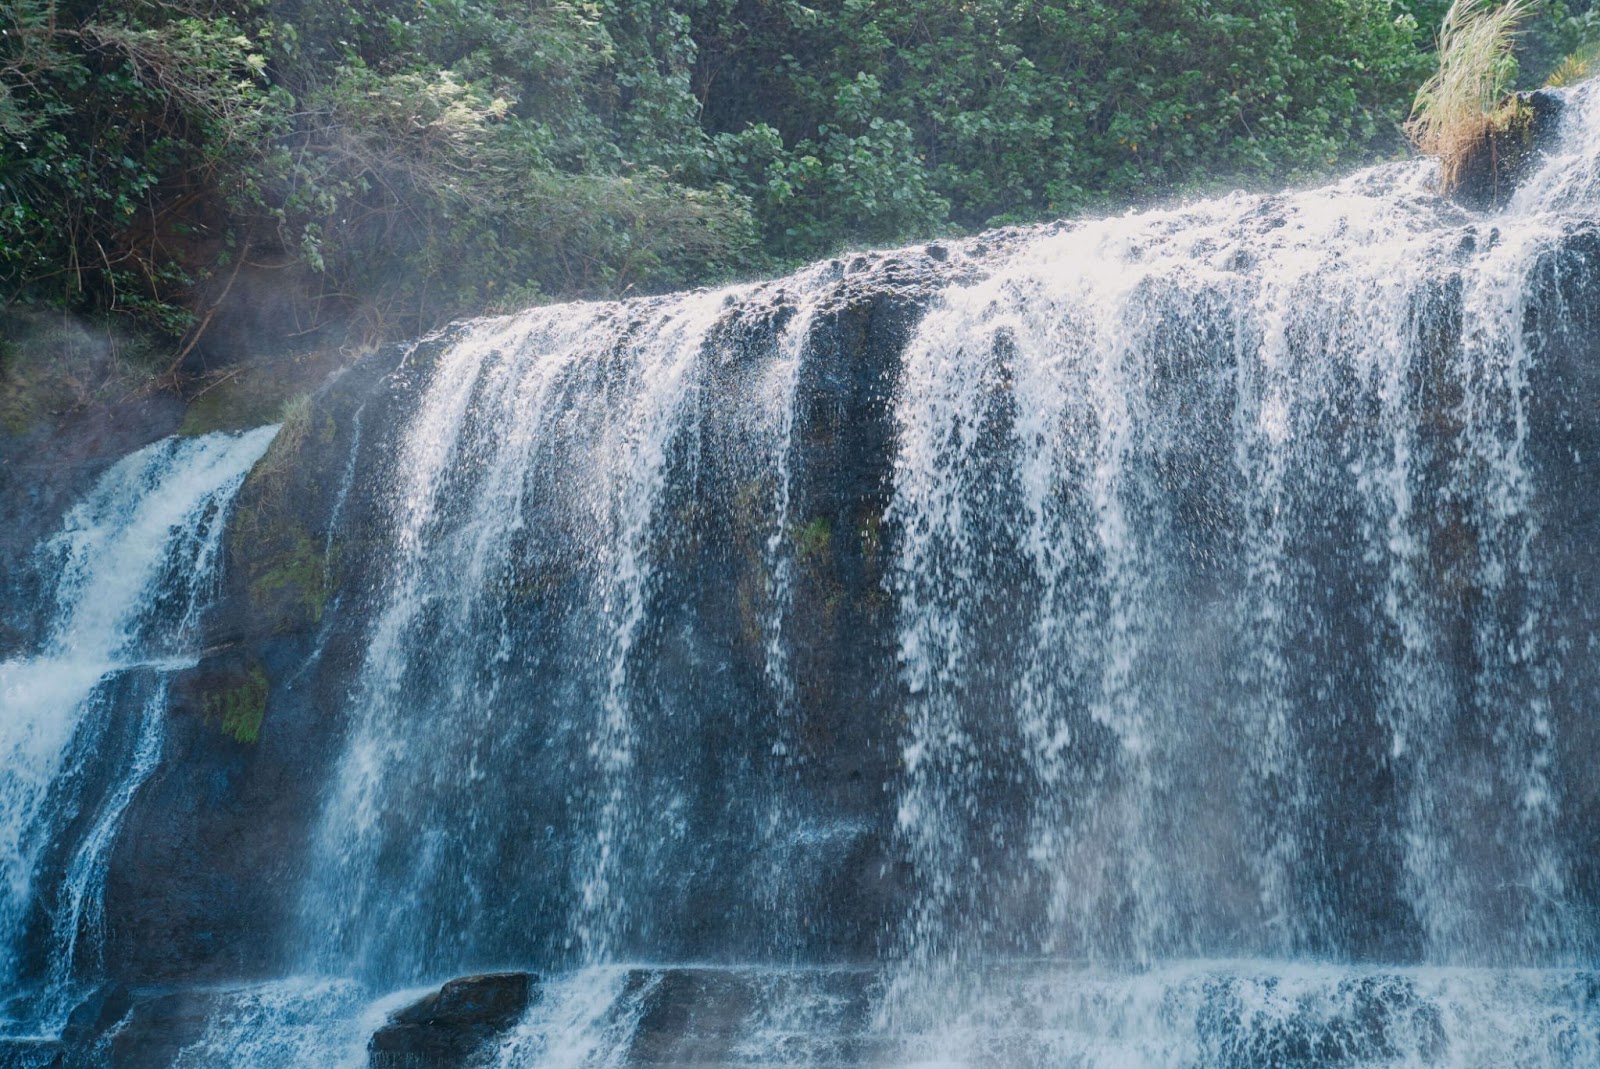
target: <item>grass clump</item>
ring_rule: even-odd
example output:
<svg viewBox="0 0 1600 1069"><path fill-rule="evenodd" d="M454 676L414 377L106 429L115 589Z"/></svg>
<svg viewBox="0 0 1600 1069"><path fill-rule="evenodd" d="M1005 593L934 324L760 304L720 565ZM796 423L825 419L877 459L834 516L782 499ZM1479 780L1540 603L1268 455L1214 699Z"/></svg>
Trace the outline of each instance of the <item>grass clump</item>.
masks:
<svg viewBox="0 0 1600 1069"><path fill-rule="evenodd" d="M258 610L270 610L276 605L279 611L292 610L314 624L319 622L334 588L333 571L336 560L325 557L304 532L296 529L289 544L279 553L268 558L263 570L250 584L252 603Z"/></svg>
<svg viewBox="0 0 1600 1069"><path fill-rule="evenodd" d="M1502 106L1517 76L1517 63L1512 51L1518 30L1531 12L1535 0L1454 0L1438 33L1438 70L1419 90L1407 130L1418 149L1440 160L1442 193L1455 191L1485 151L1493 153L1493 138L1503 117Z"/></svg>
<svg viewBox="0 0 1600 1069"><path fill-rule="evenodd" d="M797 559L802 563L826 558L830 548L832 535L831 525L827 517L817 517L796 531L795 535Z"/></svg>
<svg viewBox="0 0 1600 1069"><path fill-rule="evenodd" d="M1546 88L1561 88L1571 86L1587 79L1600 71L1600 42L1596 42L1565 56L1550 74L1544 83Z"/></svg>

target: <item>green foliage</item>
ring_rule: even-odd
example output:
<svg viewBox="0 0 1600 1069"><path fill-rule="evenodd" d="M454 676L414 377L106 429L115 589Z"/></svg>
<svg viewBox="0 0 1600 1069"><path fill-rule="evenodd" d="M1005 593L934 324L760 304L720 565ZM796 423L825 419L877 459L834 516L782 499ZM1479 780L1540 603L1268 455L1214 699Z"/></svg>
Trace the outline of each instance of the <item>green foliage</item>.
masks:
<svg viewBox="0 0 1600 1069"><path fill-rule="evenodd" d="M45 0L19 0L0 19L0 298L127 314L169 335L197 337L244 268L299 266L310 276L308 320L330 308L349 322L356 343L415 333L456 315L541 299L678 287L751 266L757 233L746 201L715 177L685 183L682 168L708 153L688 87L693 51L685 18L655 4L577 4L562 0L343 4L116 0L59 7Z"/></svg>
<svg viewBox="0 0 1600 1069"><path fill-rule="evenodd" d="M11 0L0 12L0 301L123 314L192 348L217 310L267 270L297 279L300 326L338 322L355 347L428 329L451 317L544 300L666 290L777 267L859 243L883 243L1159 198L1222 184L1295 182L1402 149L1399 125L1426 75L1446 0L686 0ZM1517 53L1522 80L1541 79L1600 37L1591 0L1542 0Z"/></svg>
<svg viewBox="0 0 1600 1069"><path fill-rule="evenodd" d="M109 323L93 324L79 317L32 309L7 316L4 328L7 336L0 343L0 432L14 436L45 429L62 413L127 397L147 387L154 376L155 353L146 338L112 329Z"/></svg>
<svg viewBox="0 0 1600 1069"><path fill-rule="evenodd" d="M0 279L0 286L63 308L99 308L130 313L177 334L191 322L180 298L226 242L225 233L206 232L205 207L249 194L249 162L282 125L281 102L265 80L265 59L229 17L197 18L175 8L156 8L145 22L124 16L67 24L54 2L20 0L0 18Z"/></svg>
<svg viewBox="0 0 1600 1069"><path fill-rule="evenodd" d="M200 435L221 431L237 431L284 421L297 401L303 401L305 397L300 381L294 374L301 368L295 363L286 376L279 365L237 366L222 374L196 392L187 405L178 433L182 435ZM325 375L331 372L331 367L320 365L312 369ZM274 448L284 436L281 430Z"/></svg>
<svg viewBox="0 0 1600 1069"><path fill-rule="evenodd" d="M1531 89L1546 84L1569 84L1588 76L1581 67L1566 67L1561 79L1550 81L1570 58L1580 64L1600 47L1600 10L1593 6L1593 0L1541 0L1525 23L1516 43L1519 76L1516 88Z"/></svg>
<svg viewBox="0 0 1600 1069"><path fill-rule="evenodd" d="M1545 87L1557 88L1569 86L1593 76L1600 68L1600 41L1580 48L1565 56L1545 80Z"/></svg>
<svg viewBox="0 0 1600 1069"><path fill-rule="evenodd" d="M1291 182L1400 147L1396 130L1412 91L1430 65L1418 48L1425 39L1409 4L1390 0L984 0L958 5L929 0L894 3L835 0L805 6L761 0L713 0L696 24L702 51L698 86L722 156L759 208L769 248L811 256L847 241L1026 220L1227 182ZM883 209L887 188L898 195Z"/></svg>
<svg viewBox="0 0 1600 1069"><path fill-rule="evenodd" d="M245 679L237 685L206 696L205 704L207 718L217 717L222 732L240 743L256 744L265 715L269 686L265 671L258 665L253 665Z"/></svg>
<svg viewBox="0 0 1600 1069"><path fill-rule="evenodd" d="M817 517L795 531L796 559L802 563L813 561L826 561L830 551L832 538L832 528L828 517Z"/></svg>
<svg viewBox="0 0 1600 1069"><path fill-rule="evenodd" d="M274 607L291 610L311 623L320 622L322 614L335 587L333 570L337 562L324 556L303 532L295 531L292 538L283 551L272 558L250 585L251 602L258 607Z"/></svg>

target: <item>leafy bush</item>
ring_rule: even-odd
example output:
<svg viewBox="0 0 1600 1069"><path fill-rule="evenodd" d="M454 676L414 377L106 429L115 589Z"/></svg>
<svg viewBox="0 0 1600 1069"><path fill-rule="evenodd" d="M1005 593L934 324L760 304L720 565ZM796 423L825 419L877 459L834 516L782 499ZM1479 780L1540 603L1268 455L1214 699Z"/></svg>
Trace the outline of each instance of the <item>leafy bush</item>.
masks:
<svg viewBox="0 0 1600 1069"><path fill-rule="evenodd" d="M768 247L793 255L815 255L844 241L879 238L850 206L857 196L875 221L901 234L954 224L973 228L1158 197L1224 182L1281 183L1321 174L1336 166L1400 149L1398 125L1429 65L1411 6L1393 0L981 0L954 6L934 0L825 0L805 6L752 0L712 0L697 18L697 92L706 103L705 122L742 173L740 188L756 202ZM879 189L902 190L901 200L883 213Z"/></svg>
<svg viewBox="0 0 1600 1069"><path fill-rule="evenodd" d="M857 243L884 243L1172 196L1223 184L1296 182L1404 148L1400 129L1415 87L1425 79L1446 0L712 0L10 0L0 20L0 302L126 315L177 340L175 369L217 315L272 272L295 297L300 328L327 326L355 346L424 330L454 315L542 300L659 291L787 265ZM1518 48L1524 77L1542 77L1600 34L1590 0L1544 0ZM1504 83L1513 68L1500 50L1494 77Z"/></svg>
<svg viewBox="0 0 1600 1069"><path fill-rule="evenodd" d="M257 147L280 130L283 103L264 81L265 60L229 18L174 17L141 24L128 19L63 25L54 2L19 0L7 12L0 76L0 277L14 290L67 307L96 307L133 313L177 334L191 321L181 303L196 270L212 262L227 242L225 229L207 225L222 201L248 194Z"/></svg>

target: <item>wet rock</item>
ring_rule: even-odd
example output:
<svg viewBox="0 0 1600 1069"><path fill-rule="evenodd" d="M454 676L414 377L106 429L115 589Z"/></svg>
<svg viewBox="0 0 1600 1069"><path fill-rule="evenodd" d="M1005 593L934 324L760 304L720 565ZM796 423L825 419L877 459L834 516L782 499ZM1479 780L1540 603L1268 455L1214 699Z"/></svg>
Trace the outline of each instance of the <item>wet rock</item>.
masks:
<svg viewBox="0 0 1600 1069"><path fill-rule="evenodd" d="M1493 119L1483 138L1463 162L1456 187L1451 192L1452 198L1468 208L1488 210L1505 204L1520 183L1533 169L1541 148L1552 140L1564 105L1560 95L1547 90L1519 94Z"/></svg>
<svg viewBox="0 0 1600 1069"><path fill-rule="evenodd" d="M373 1069L462 1069L480 1064L494 1040L513 1027L540 996L538 976L516 972L472 976L449 981L437 992L395 1013L369 1042L369 1066Z"/></svg>
<svg viewBox="0 0 1600 1069"><path fill-rule="evenodd" d="M388 498L402 432L435 363L454 337L371 357L314 398L297 445L278 447L238 496L221 596L201 664L175 683L165 762L130 808L107 888L111 974L139 983L272 975L291 965L276 958L293 944L295 889L307 866L318 801L337 755L365 642L388 580ZM882 712L902 707L891 579L896 531L889 509L896 451L894 393L907 340L940 289L978 277L1025 234L950 245L947 261L913 251L856 256L820 285L795 394L786 548L795 562L783 630L794 680L783 753L806 799L807 819L792 830L796 850L815 850L814 891L795 909L794 946L822 961L873 961L916 881L893 836L903 723ZM743 425L719 418L749 385L752 362L799 313L794 282L746 300L714 330L697 432L674 443L660 506L659 575L635 687L637 783L670 785L686 822L725 830L682 848L670 900L655 902L654 916L692 919L627 934L669 961L766 953L767 914L741 905L708 912L697 904L750 902L744 868L721 863L740 825L720 823L726 756L754 752L749 709L771 705L766 672L770 481L760 472L726 495L697 492L705 461L739 456ZM1598 242L1588 229L1562 241L1527 309L1546 345L1533 371L1529 453L1550 495L1579 506L1550 520L1540 551L1559 562L1564 610L1600 635L1600 542L1589 502L1600 424L1594 417ZM1231 541L1220 478L1232 470L1232 320L1220 306L1192 322L1173 312L1174 333L1155 329L1151 420L1162 427L1200 429L1166 439L1155 472L1193 552L1198 605L1207 581L1225 584ZM475 939L509 961L545 961L565 925L571 800L558 792L523 792L508 780L475 787L516 803L531 834L499 843L496 870L528 909L468 917ZM1373 845L1395 841L1375 804L1318 832L1306 881L1349 926L1322 935L1328 953L1414 957L1411 913L1395 894L1401 862ZM1307 589L1329 592L1322 645L1303 653L1303 665L1339 664L1357 698L1378 693L1366 670L1363 578L1334 540L1362 520L1356 502L1341 499L1303 547ZM1345 729L1307 755L1307 768L1355 798L1392 796L1388 737L1376 710L1310 693L1307 708L1363 730ZM1418 310L1417 323L1441 358L1411 386L1433 420L1418 433L1447 441L1458 404L1443 356L1458 346L1463 308L1459 282L1443 281ZM571 556L532 555L508 572L506 593L535 648L549 636L583 562L576 543ZM1600 747L1600 727L1588 713L1596 676L1572 668L1558 683L1557 712L1574 762ZM502 700L530 709L561 691L563 658L557 651L508 686ZM1600 829L1600 782L1581 767L1562 769L1570 827ZM587 742L549 734L527 748L523 782L549 782ZM1028 622L998 598L1022 577L976 614L991 622L987 663L1001 663ZM1425 550L1447 576L1474 551L1466 524L1451 520ZM1114 740L1085 723L1077 744L1088 768L1109 767ZM1583 836L1579 886L1600 886L1600 832ZM1316 432L1331 439L1370 414L1330 404ZM999 390L987 433L1009 441L1011 414ZM997 687L968 700L1004 716L1014 697ZM426 1024L396 1019L383 1042L433 1035ZM1028 798L996 777L997 804L1022 807ZM1255 224L1265 231L1282 224L1282 204L1268 202ZM702 751L685 755L682 723L693 714ZM996 342L995 374L1008 374L1004 338ZM425 1057L374 1042L373 1054ZM411 814L392 813L400 842Z"/></svg>
<svg viewBox="0 0 1600 1069"><path fill-rule="evenodd" d="M383 528L373 495L356 491L338 508L353 453L381 470L390 445L391 403L404 404L416 386L402 349L376 354L328 384L263 457L234 500L225 543L222 589L208 616L200 663L173 677L163 762L130 805L107 880L108 971L139 985L273 975L287 966L278 934L291 922L293 881L307 845L326 765L338 755L330 736L342 726L330 713L342 708L357 659L370 568L385 552L369 544Z"/></svg>
<svg viewBox="0 0 1600 1069"><path fill-rule="evenodd" d="M892 1060L881 1036L871 1035L871 989L875 973L869 970L832 970L807 974L713 968L633 969L615 1006L635 1021L625 1045L606 1053L630 1066L710 1066L761 1063L763 1057L748 1046L765 1021L784 1020L793 1028L770 1051L781 1049L784 1064L873 1065Z"/></svg>
<svg viewBox="0 0 1600 1069"><path fill-rule="evenodd" d="M97 1010L86 1024L99 1036L93 1043L77 1040L71 1047L99 1069L109 1066L119 1069L164 1069L173 1065L181 1051L204 1036L207 1023L216 1007L216 993L202 989L135 994L130 1007L117 1019L108 1021L109 1014ZM113 998L104 1008L114 1008L117 999ZM67 1069L78 1069L69 1063Z"/></svg>

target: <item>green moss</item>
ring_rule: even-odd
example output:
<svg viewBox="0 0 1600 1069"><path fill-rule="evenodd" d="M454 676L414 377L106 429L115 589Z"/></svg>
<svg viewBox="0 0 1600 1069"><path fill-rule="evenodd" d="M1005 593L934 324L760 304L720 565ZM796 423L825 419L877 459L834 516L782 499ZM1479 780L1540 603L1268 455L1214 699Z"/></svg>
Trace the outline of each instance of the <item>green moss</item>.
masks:
<svg viewBox="0 0 1600 1069"><path fill-rule="evenodd" d="M299 607L312 622L319 622L333 588L332 575L337 556L337 546L330 559L324 557L303 530L295 530L288 550L272 558L262 572L252 580L250 590L252 603L259 608L286 601Z"/></svg>
<svg viewBox="0 0 1600 1069"><path fill-rule="evenodd" d="M18 435L25 433L47 414L51 392L38 381L37 369L30 366L21 347L7 341L0 341L0 426L7 434Z"/></svg>
<svg viewBox="0 0 1600 1069"><path fill-rule="evenodd" d="M239 430L269 424L278 406L274 401L255 396L245 389L219 388L196 396L187 407L178 432L183 435L197 436L220 431Z"/></svg>
<svg viewBox="0 0 1600 1069"><path fill-rule="evenodd" d="M795 535L796 551L796 559L802 564L814 562L821 563L826 561L830 553L832 532L830 520L826 517L816 517L797 531Z"/></svg>
<svg viewBox="0 0 1600 1069"><path fill-rule="evenodd" d="M288 373L276 376L261 368L241 368L232 378L220 379L196 393L189 404L177 434L210 434L215 430L244 430L250 427L263 427L270 422L286 422L297 406L305 404L308 396L299 380L305 377L291 364Z"/></svg>
<svg viewBox="0 0 1600 1069"><path fill-rule="evenodd" d="M0 309L0 314L0 393L0 430L11 435L25 434L45 426L57 415L138 395L151 385L151 347L145 339L125 336L112 324L55 315L11 314Z"/></svg>
<svg viewBox="0 0 1600 1069"><path fill-rule="evenodd" d="M763 505L770 495L769 479L765 476L744 481L736 491L733 498L733 509L736 521L742 527L754 528L761 518Z"/></svg>
<svg viewBox="0 0 1600 1069"><path fill-rule="evenodd" d="M224 734L241 743L252 744L257 743L265 714L269 685L265 672L259 665L254 665L244 680L239 684L208 696L205 703L207 718L216 717Z"/></svg>

